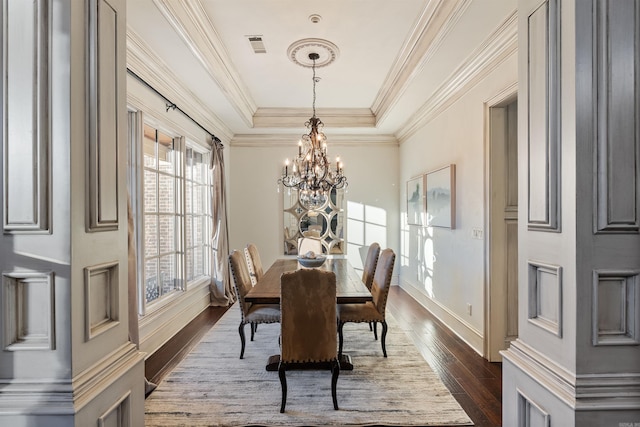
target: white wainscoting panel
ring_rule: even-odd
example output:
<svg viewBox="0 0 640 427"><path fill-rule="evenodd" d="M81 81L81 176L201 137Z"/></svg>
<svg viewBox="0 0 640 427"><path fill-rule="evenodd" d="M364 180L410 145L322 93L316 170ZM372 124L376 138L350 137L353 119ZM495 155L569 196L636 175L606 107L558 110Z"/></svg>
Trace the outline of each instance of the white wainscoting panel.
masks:
<svg viewBox="0 0 640 427"><path fill-rule="evenodd" d="M553 265L545 264L529 261L528 264L528 305L529 309L528 318L529 322L546 330L560 337L562 336L562 267Z"/></svg>
<svg viewBox="0 0 640 427"><path fill-rule="evenodd" d="M113 262L85 268L85 307L86 313L85 320L86 340L88 341L96 336L117 325L119 320L119 307L118 302L119 288L118 281L119 267L117 262Z"/></svg>
<svg viewBox="0 0 640 427"><path fill-rule="evenodd" d="M55 350L55 328L54 317L55 309L53 273L41 273L17 272L15 273L2 273L2 298L4 302L2 309L2 324L4 324L4 337L3 350L8 351L31 350Z"/></svg>
<svg viewBox="0 0 640 427"><path fill-rule="evenodd" d="M518 254L518 227L517 220L506 220L506 246L507 250L506 257L507 273L506 294L506 340L510 342L518 336L518 273L517 268L518 264L517 260Z"/></svg>
<svg viewBox="0 0 640 427"><path fill-rule="evenodd" d="M528 18L528 79L527 83L528 95L528 133L528 228L555 231L559 230L559 214L560 204L559 200L560 114L560 84L559 80L560 58L560 41L558 20L559 2L555 0L542 3Z"/></svg>
<svg viewBox="0 0 640 427"><path fill-rule="evenodd" d="M517 409L518 413L518 427L551 427L551 418L549 414L538 405L528 398L519 389L517 390L518 398L518 405Z"/></svg>
<svg viewBox="0 0 640 427"><path fill-rule="evenodd" d="M132 426L130 406L130 398L131 392L129 391L123 396L103 414L98 419L97 427L128 427Z"/></svg>
<svg viewBox="0 0 640 427"><path fill-rule="evenodd" d="M51 4L49 0L33 1L3 1L2 6L2 48L4 52L3 65L3 121L4 161L3 194L4 218L3 233L48 233L50 229L50 189L51 175L50 152L50 100L51 96L50 73L50 46L51 42L50 17Z"/></svg>
<svg viewBox="0 0 640 427"><path fill-rule="evenodd" d="M640 4L633 0L597 0L595 4L595 18L594 39L596 54L594 60L594 78L596 82L596 122L596 175L597 185L596 232L611 232L636 233L640 232L638 213L640 209L638 193L638 185L640 181L639 149L640 145Z"/></svg>
<svg viewBox="0 0 640 427"><path fill-rule="evenodd" d="M125 124L118 123L118 68L124 64L118 64L117 32L124 23L117 11L104 0L91 0L89 4L88 29L88 88L88 119L89 136L88 140L89 162L89 208L88 231L103 231L118 229L118 127Z"/></svg>
<svg viewBox="0 0 640 427"><path fill-rule="evenodd" d="M592 317L593 321L593 345L599 346L606 345L640 345L640 288L640 271L610 271L594 270L593 309Z"/></svg>

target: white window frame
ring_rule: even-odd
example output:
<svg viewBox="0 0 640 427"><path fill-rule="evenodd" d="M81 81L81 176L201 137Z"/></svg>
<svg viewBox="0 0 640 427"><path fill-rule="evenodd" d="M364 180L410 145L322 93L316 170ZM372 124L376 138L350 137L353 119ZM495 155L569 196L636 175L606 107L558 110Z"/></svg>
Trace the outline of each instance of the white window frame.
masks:
<svg viewBox="0 0 640 427"><path fill-rule="evenodd" d="M212 174L207 170L205 170L203 183L206 188L204 192L204 209L202 214L195 214L188 212L187 208L188 188L188 183L194 179L188 179L186 171L187 150L192 150L193 153L197 153L203 156L203 163L206 167L210 161L211 152L198 145L191 142L187 141L184 158L185 163L184 172L184 219L185 230L184 233L184 251L185 255L184 262L184 277L188 279L187 265L188 267L187 253L189 249L198 247L198 245L187 246L187 222L190 216L199 215L204 216L204 222L202 230L203 240L200 246L203 253L204 274L199 276L194 276L190 282L197 282L203 279L211 280L211 242L210 238L212 231ZM193 226L190 231L194 232ZM189 283L189 278L186 282Z"/></svg>
<svg viewBox="0 0 640 427"><path fill-rule="evenodd" d="M130 112L129 118L130 146L129 188L135 227L135 243L137 255L137 275L138 314L142 317L164 310L175 301L185 295L189 290L210 282L212 275L210 257L205 257L205 274L197 277L190 281L186 281L186 239L185 234L186 202L185 198L186 186L186 151L187 147L199 153L209 156L209 152L200 144L188 141L174 131L153 120L147 120L141 111ZM172 292L150 303L146 303L144 269L145 258L144 253L144 163L143 154L144 128L145 124L153 127L164 134L173 137L176 142L175 147L181 151L180 164L176 166L176 177L177 217L176 231L177 239L175 243L179 259L177 263L177 275L182 281L182 290ZM208 215L211 219L211 206L212 188L211 175L207 174L207 182L209 189L206 202ZM206 236L210 235L212 227L210 222L204 232Z"/></svg>

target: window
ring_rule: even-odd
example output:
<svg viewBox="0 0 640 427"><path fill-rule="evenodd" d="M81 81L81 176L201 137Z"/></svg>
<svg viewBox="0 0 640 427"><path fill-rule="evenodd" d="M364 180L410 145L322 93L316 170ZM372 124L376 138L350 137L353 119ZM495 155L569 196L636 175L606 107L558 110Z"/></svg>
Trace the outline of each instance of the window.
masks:
<svg viewBox="0 0 640 427"><path fill-rule="evenodd" d="M144 186L143 190L144 254L144 297L147 304L153 302L163 296L182 289L180 269L179 245L180 227L179 192L180 178L177 174L180 163L180 152L176 149L174 139L145 124L144 130L143 149L144 168L143 175Z"/></svg>
<svg viewBox="0 0 640 427"><path fill-rule="evenodd" d="M168 131L160 130L155 126L145 122L140 140L131 133L130 148L129 190L132 197L131 203L135 221L139 314L143 316L167 303L184 291L191 285L198 286L209 283L211 275L212 189L211 174L209 170L210 156L208 148L185 140ZM129 116L134 128L137 120L142 121L142 115L138 112L132 112Z"/></svg>
<svg viewBox="0 0 640 427"><path fill-rule="evenodd" d="M186 148L185 187L185 242L186 280L190 281L209 274L210 268L210 240L212 219L210 198L211 188L209 168L209 154L200 153L191 148Z"/></svg>

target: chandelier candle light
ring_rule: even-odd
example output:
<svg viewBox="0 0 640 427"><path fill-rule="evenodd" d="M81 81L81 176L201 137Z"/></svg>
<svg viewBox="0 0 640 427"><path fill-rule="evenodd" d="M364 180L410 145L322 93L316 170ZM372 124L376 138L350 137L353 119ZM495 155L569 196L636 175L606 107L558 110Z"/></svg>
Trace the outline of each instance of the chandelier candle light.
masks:
<svg viewBox="0 0 640 427"><path fill-rule="evenodd" d="M325 135L322 131L324 124L316 115L316 84L320 79L316 77L315 66L320 54L311 52L308 56L313 62L313 116L304 124L309 130L309 134L304 134L298 144L298 155L293 159L291 171L289 167L289 159L286 159L283 176L277 181L290 188L296 188L300 193L300 201L309 208L318 208L323 206L326 202L332 189L341 189L347 187L347 181L343 173L343 165L337 156L333 166L327 156L327 144Z"/></svg>

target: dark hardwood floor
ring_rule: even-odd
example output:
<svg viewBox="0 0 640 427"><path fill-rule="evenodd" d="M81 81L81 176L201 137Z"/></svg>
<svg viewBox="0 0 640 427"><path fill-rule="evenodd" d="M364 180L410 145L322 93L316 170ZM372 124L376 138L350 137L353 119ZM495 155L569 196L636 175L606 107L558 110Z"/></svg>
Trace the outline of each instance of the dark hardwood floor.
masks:
<svg viewBox="0 0 640 427"><path fill-rule="evenodd" d="M500 363L491 363L486 361L398 286L393 286L390 291L387 309L399 323L401 328L408 332L420 352L470 417L477 427L496 427L501 426L502 367ZM204 311L177 335L146 360L145 371L147 378L152 382L159 383L189 352L226 311L226 307L213 307Z"/></svg>

